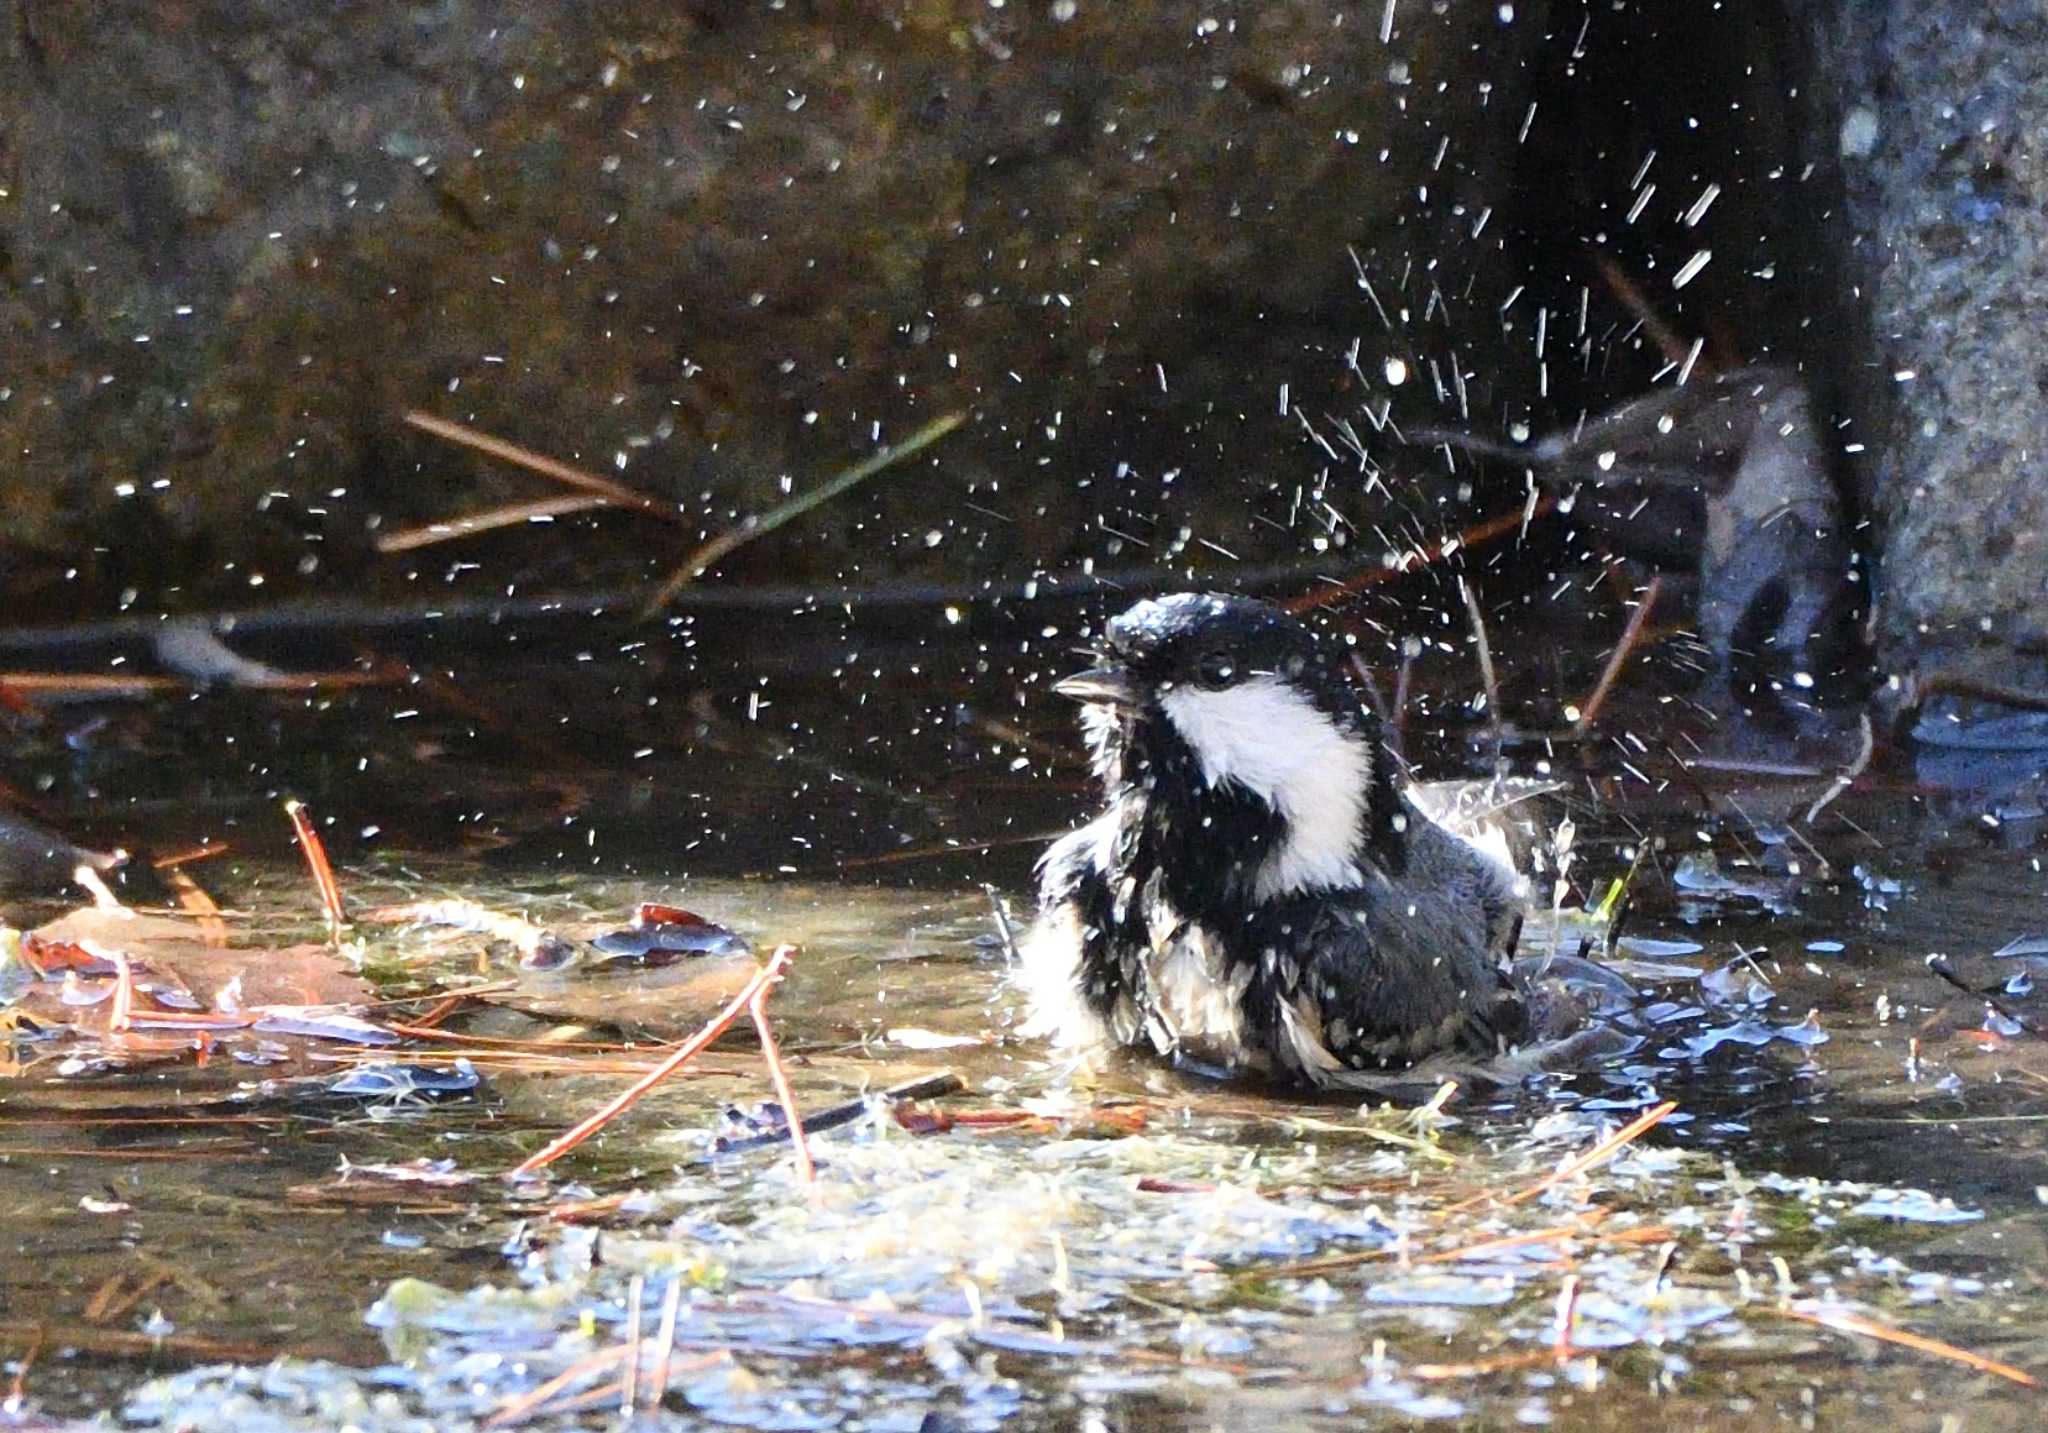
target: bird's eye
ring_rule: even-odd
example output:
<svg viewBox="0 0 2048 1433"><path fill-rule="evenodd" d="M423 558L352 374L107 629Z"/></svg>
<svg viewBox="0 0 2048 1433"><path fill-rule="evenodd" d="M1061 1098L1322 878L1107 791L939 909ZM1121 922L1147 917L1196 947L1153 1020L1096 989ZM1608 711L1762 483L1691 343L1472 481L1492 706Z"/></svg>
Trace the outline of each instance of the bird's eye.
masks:
<svg viewBox="0 0 2048 1433"><path fill-rule="evenodd" d="M1238 677L1238 665L1234 657L1227 652L1218 650L1205 654L1198 659L1196 665L1196 676L1201 685L1210 689L1220 689L1228 686Z"/></svg>

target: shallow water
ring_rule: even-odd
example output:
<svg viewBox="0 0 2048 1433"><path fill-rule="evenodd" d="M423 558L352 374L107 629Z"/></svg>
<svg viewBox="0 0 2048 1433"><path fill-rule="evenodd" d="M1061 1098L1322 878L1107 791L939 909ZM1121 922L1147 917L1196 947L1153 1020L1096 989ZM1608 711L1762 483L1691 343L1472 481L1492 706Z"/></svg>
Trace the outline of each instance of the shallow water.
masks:
<svg viewBox="0 0 2048 1433"><path fill-rule="evenodd" d="M1597 898L1647 842L1618 945L1652 1018L1640 1049L1602 1069L1455 1104L1440 1119L1199 1082L1134 1060L1082 1071L1021 1039L984 881L1022 915L1034 842L1079 809L1054 722L1021 734L920 691L880 744L841 739L860 719L794 703L780 744L738 696L704 716L693 748L612 764L585 753L554 772L582 792L559 819L492 760L434 761L431 780L320 786L355 908L459 894L553 927L622 921L639 900L667 900L802 954L770 1005L804 1113L930 1074L956 1072L966 1092L815 1136L819 1189L807 1194L782 1143L719 1156L708 1145L730 1110L772 1099L752 1038L740 1030L537 1183L499 1177L699 1024L718 999L670 973L527 975L480 937L360 925L353 935L385 991L498 986L443 1027L471 1041L363 1051L313 1041L311 1060L271 1069L226 1059L72 1076L22 1042L0 1098L0 1194L13 1240L0 1333L26 1405L57 1419L109 1408L149 1426L468 1428L514 1409L547 1378L616 1351L524 1418L537 1425L616 1420L568 1401L619 1376L630 1309L638 1302L644 1400L665 1299L677 1301L670 1395L646 1426L840 1427L1406 1425L1420 1419L1604 1427L1670 1417L1729 1425L2037 1425L2040 1394L1992 1374L1809 1322L1846 1312L2046 1374L2048 1046L2027 1031L2024 981L1993 1011L1930 974L1923 957L1943 951L1974 986L2008 982L2033 960L1990 953L2042 928L2048 883L2024 838L1946 817L1881 770L1787 841L1766 813L1810 803L1812 779L1676 778L1645 750L1582 765L1563 796L1578 894ZM320 939L311 893L250 782L191 771L127 787L164 842L232 831L238 853L194 868L249 944ZM461 1097L335 1098L312 1085L353 1064L464 1058L482 1081ZM1679 1109L1612 1162L1508 1204L1567 1157L1664 1099ZM389 736L361 737L361 708L327 719L337 744L297 769L400 762ZM1571 1356L1552 1356L1560 1296L1570 1305ZM389 1172L437 1160L438 1184Z"/></svg>

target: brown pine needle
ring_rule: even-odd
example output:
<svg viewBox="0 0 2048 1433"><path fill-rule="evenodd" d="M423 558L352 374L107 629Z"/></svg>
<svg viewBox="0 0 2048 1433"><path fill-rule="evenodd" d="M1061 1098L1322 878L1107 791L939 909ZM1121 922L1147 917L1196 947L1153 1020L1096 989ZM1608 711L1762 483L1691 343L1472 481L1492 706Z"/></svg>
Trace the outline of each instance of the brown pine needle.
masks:
<svg viewBox="0 0 2048 1433"><path fill-rule="evenodd" d="M1668 363L1677 364L1683 361L1690 348L1663 320L1636 284L1609 255L1595 250L1594 260L1603 280L1615 297L1638 321ZM1708 362L1696 368L1702 377L1711 378L1715 371L1714 364Z"/></svg>
<svg viewBox="0 0 2048 1433"><path fill-rule="evenodd" d="M514 464L539 475L601 497L609 503L672 522L689 525L695 522L678 508L582 468L559 462L535 451L419 410L408 410L402 418L410 426Z"/></svg>
<svg viewBox="0 0 2048 1433"><path fill-rule="evenodd" d="M707 1025L666 1059L608 1103L510 1171L511 1177L524 1176L548 1165L579 1145L712 1043L752 1005L756 995L775 984L797 948L786 944L778 946L767 963Z"/></svg>
<svg viewBox="0 0 2048 1433"><path fill-rule="evenodd" d="M656 1409L665 1397L670 1380L676 1328L683 1283L681 1275L672 1273L663 1303L657 1337L658 1352L653 1378L647 1393L646 1408L650 1411Z"/></svg>
<svg viewBox="0 0 2048 1433"><path fill-rule="evenodd" d="M1610 1159L1628 1145L1678 1109L1676 1101L1667 1101L1650 1110L1608 1138L1562 1165L1550 1175L1511 1195L1480 1194L1438 1211L1436 1217L1443 1218L1491 1201L1506 1207L1525 1201Z"/></svg>
<svg viewBox="0 0 2048 1433"><path fill-rule="evenodd" d="M642 1333L642 1308L644 1293L644 1275L635 1272L630 1279L627 1314L627 1350L620 1394L620 1412L629 1415L636 1409Z"/></svg>
<svg viewBox="0 0 2048 1433"><path fill-rule="evenodd" d="M1450 553L1483 544L1519 528L1555 507L1554 499L1546 494L1532 504L1488 519L1438 543L1403 554L1395 564L1366 569L1344 581L1306 593L1283 604L1290 613L1298 614L1336 603L1364 589L1389 581L1435 562Z"/></svg>
<svg viewBox="0 0 2048 1433"><path fill-rule="evenodd" d="M1935 1339L1886 1325L1846 1310L1827 1308L1780 1307L1769 1311L1779 1316L1840 1332L1854 1334L1935 1356L2030 1388L2039 1386L2038 1380L2026 1371Z"/></svg>
<svg viewBox="0 0 2048 1433"><path fill-rule="evenodd" d="M1521 1247L1581 1238L1595 1244L1638 1243L1669 1239L1672 1231L1662 1226L1604 1232L1592 1227L1607 1215L1607 1210L1594 1210L1582 1223L1553 1227L1486 1240L1410 1257L1411 1264L1462 1262ZM1246 1270L1263 1278L1306 1276L1350 1268L1393 1256L1392 1249L1374 1249L1321 1257L1286 1264Z"/></svg>
<svg viewBox="0 0 2048 1433"><path fill-rule="evenodd" d="M771 1081L781 1104L802 1181L806 1186L816 1186L816 1173L808 1148L801 1120L765 1007L765 1000L772 986L763 984L748 1002L748 1010L757 1029Z"/></svg>
<svg viewBox="0 0 2048 1433"><path fill-rule="evenodd" d="M503 1405L481 1425L486 1429L498 1429L523 1421L565 1389L579 1381L606 1370L625 1359L629 1352L629 1346L614 1346L577 1362L554 1377Z"/></svg>
<svg viewBox="0 0 2048 1433"><path fill-rule="evenodd" d="M115 952L110 956L116 968L116 982L109 1004L108 1028L110 1032L123 1033L131 1029L133 1022L133 974L126 953Z"/></svg>
<svg viewBox="0 0 2048 1433"><path fill-rule="evenodd" d="M1565 1361L1580 1354L1580 1349L1554 1347L1549 1349L1509 1354L1458 1364L1418 1364L1407 1370L1412 1376L1425 1381L1445 1381L1534 1367Z"/></svg>
<svg viewBox="0 0 2048 1433"><path fill-rule="evenodd" d="M1578 1274L1566 1274L1557 1299L1553 1330L1553 1352L1560 1358L1569 1357L1573 1347L1572 1336L1576 1329L1578 1302L1581 1284Z"/></svg>
<svg viewBox="0 0 2048 1433"><path fill-rule="evenodd" d="M189 849L154 858L151 863L153 869L165 871L190 863L210 859L227 853L231 848L225 843L208 841Z"/></svg>
<svg viewBox="0 0 2048 1433"><path fill-rule="evenodd" d="M227 928L219 907L202 887L177 864L166 865L158 861L154 864L173 891L182 910L195 918L201 944L210 948L224 948L227 943Z"/></svg>
<svg viewBox="0 0 2048 1433"><path fill-rule="evenodd" d="M340 931L347 923L344 901L332 867L305 805L295 799L287 799L284 807L318 890L329 926L331 938L338 939Z"/></svg>
<svg viewBox="0 0 2048 1433"><path fill-rule="evenodd" d="M839 495L944 437L965 421L965 414L951 413L927 423L899 444L886 446L827 480L815 489L799 495L754 518L743 522L698 547L664 583L642 610L643 619L658 616L679 593L730 552L761 537Z"/></svg>
<svg viewBox="0 0 2048 1433"><path fill-rule="evenodd" d="M1624 630L1593 690L1582 705L1580 714L1574 723L1573 731L1582 734L1588 731L1604 705L1622 669L1638 642L1642 631L1660 595L1663 577L1659 574L1653 576L1630 615Z"/></svg>
<svg viewBox="0 0 2048 1433"><path fill-rule="evenodd" d="M0 672L0 689L10 689L26 697L41 696L95 700L140 697L160 692L183 692L191 689L194 683L186 678L154 674L114 675L91 673L40 673ZM283 673L269 679L235 679L230 685L240 690L294 692L390 685L391 677L378 673L339 671L320 673Z"/></svg>
<svg viewBox="0 0 2048 1433"><path fill-rule="evenodd" d="M374 545L378 552L386 554L406 552L488 531L527 524L614 505L612 498L596 494L563 496L508 504L379 535Z"/></svg>
<svg viewBox="0 0 2048 1433"><path fill-rule="evenodd" d="M46 1342L43 1330L39 1328L23 1354L16 1361L15 1372L9 1387L8 1402L18 1406L26 1402L28 1375L42 1351Z"/></svg>

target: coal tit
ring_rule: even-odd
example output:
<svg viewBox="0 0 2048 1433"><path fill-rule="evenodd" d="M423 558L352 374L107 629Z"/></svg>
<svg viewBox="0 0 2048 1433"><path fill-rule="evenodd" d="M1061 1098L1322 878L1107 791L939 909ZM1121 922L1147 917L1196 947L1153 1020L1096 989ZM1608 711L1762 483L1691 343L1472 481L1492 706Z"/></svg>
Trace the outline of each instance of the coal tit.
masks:
<svg viewBox="0 0 2048 1433"><path fill-rule="evenodd" d="M1082 722L1107 805L1098 817L1057 841L1039 863L1039 914L1021 949L1020 978L1033 1008L1028 1028L1066 1045L1139 1045L1198 1067L1317 1086L1369 1086L1373 1076L1440 1055L1491 1058L1521 1040L1525 1013L1508 969L1522 914L1521 888L1507 864L1437 825L1407 794L1373 715L1344 674L1345 651L1273 605L1234 596L1183 594L1141 602L1109 622L1095 667L1057 683L1052 690L1083 703Z"/></svg>

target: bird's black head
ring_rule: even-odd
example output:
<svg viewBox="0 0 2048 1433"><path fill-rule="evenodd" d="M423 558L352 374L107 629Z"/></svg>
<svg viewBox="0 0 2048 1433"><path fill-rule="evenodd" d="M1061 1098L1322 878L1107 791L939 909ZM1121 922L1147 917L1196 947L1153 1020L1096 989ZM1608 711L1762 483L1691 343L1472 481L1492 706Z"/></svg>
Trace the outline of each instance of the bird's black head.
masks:
<svg viewBox="0 0 2048 1433"><path fill-rule="evenodd" d="M1056 684L1054 690L1088 704L1084 722L1094 743L1097 771L1111 794L1134 790L1156 809L1156 822L1199 836L1200 854L1183 847L1182 860L1211 856L1234 861L1259 896L1352 883L1376 837L1397 838L1399 806L1375 719L1342 672L1343 650L1272 604L1227 595L1181 594L1140 602L1109 622L1093 668ZM1206 848L1236 842L1257 848L1236 854ZM1381 864L1400 857L1390 848Z"/></svg>
<svg viewBox="0 0 2048 1433"><path fill-rule="evenodd" d="M1137 710L1160 704L1176 694L1217 693L1254 686L1286 687L1337 726L1374 737L1373 719L1342 672L1343 650L1321 639L1299 620L1273 604L1231 595L1183 593L1139 602L1110 621L1097 651L1097 666L1055 684L1054 691L1081 701Z"/></svg>

